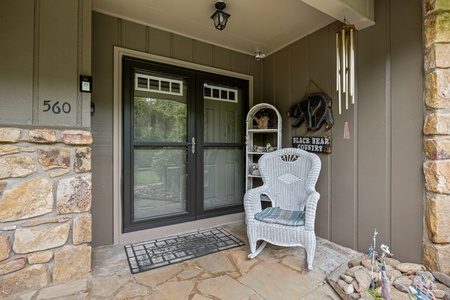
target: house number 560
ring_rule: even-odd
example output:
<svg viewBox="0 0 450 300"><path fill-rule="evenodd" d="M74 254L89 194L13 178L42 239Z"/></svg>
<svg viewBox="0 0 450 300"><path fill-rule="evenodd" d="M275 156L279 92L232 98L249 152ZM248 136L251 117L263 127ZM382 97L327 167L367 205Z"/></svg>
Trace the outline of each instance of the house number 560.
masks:
<svg viewBox="0 0 450 300"><path fill-rule="evenodd" d="M52 102L51 100L44 100L43 104L44 106L43 112L50 112L50 111L55 114L59 114L62 112L66 114L70 113L71 109L71 105L67 102L65 102L61 104L59 103L61 102L57 101L53 103Z"/></svg>

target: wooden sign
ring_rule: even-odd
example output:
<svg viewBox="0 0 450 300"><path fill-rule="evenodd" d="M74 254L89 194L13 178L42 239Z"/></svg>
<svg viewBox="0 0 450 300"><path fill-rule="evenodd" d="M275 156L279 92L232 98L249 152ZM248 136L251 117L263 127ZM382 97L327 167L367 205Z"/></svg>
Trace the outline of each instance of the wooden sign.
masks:
<svg viewBox="0 0 450 300"><path fill-rule="evenodd" d="M324 153L331 153L331 137L329 136L319 137L311 136L305 137L307 136L294 136L292 139L292 147L294 148L298 148L307 151L311 152Z"/></svg>

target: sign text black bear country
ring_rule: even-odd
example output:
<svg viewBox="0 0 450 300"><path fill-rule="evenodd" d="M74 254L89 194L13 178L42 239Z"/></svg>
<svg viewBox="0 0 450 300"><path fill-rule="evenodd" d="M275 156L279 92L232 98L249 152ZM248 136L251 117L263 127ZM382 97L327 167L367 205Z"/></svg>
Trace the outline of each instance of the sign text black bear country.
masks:
<svg viewBox="0 0 450 300"><path fill-rule="evenodd" d="M312 137L299 136L295 136L292 138L292 142L293 148L298 148L307 151L312 152L327 153L331 153L331 138L330 136L318 137L310 136Z"/></svg>

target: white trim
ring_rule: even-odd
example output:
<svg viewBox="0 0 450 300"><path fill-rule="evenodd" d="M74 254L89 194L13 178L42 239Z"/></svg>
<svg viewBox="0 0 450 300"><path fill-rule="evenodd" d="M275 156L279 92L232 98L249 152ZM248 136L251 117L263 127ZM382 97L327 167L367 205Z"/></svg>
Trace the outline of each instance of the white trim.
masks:
<svg viewBox="0 0 450 300"><path fill-rule="evenodd" d="M122 109L120 95L122 95L122 84L120 84L122 79L122 70L121 57L120 53L114 49L114 82L113 86L114 94L114 99L113 116L114 120L113 125L113 206L114 212L113 210L114 221L113 219L114 244L120 244L121 230L121 222L122 208L120 204L121 202L121 196L122 191L121 186L121 176L120 167L122 164L122 149L120 146L122 143Z"/></svg>
<svg viewBox="0 0 450 300"><path fill-rule="evenodd" d="M204 92L203 98L205 99L217 101L231 102L236 103L238 102L238 89L218 86L212 85L211 85L204 86L204 90L206 87L210 88L211 96L206 96L205 93L205 89ZM213 90L217 90L219 92L219 96L216 98L213 94ZM230 96L230 92L233 92L235 96L234 95L234 99L230 99L229 94ZM226 93L226 98L222 98L222 91Z"/></svg>
<svg viewBox="0 0 450 300"><path fill-rule="evenodd" d="M135 75L135 90L139 90L140 91L158 93L162 94L171 95L183 96L183 81L179 80L165 78L148 75L137 73ZM152 89L150 86L151 79L158 82L158 89ZM139 79L143 79L147 81L145 89L144 87L139 87ZM169 85L169 91L164 91L162 88L162 82L168 83ZM173 91L172 87L173 83L179 86L177 93Z"/></svg>
<svg viewBox="0 0 450 300"><path fill-rule="evenodd" d="M372 26L376 24L374 20L374 0L367 0L363 1L359 0L323 0L319 1L315 0L301 0L301 1L330 16L342 22L345 20L350 24L354 24L357 30L362 30L368 27Z"/></svg>
<svg viewBox="0 0 450 300"><path fill-rule="evenodd" d="M244 214L240 213L213 218L199 220L192 222L185 223L128 233L122 233L122 217L121 197L122 193L121 186L122 146L122 102L121 98L122 92L122 57L127 56L183 67L189 68L194 70L207 72L247 80L249 83L249 105L251 106L253 102L253 76L249 75L196 64L128 49L118 47L114 47L114 101L113 114L114 118L113 127L113 200L114 218L113 222L114 230L114 244L122 244L145 239L192 230L199 228L209 227L230 222L239 221L244 219Z"/></svg>

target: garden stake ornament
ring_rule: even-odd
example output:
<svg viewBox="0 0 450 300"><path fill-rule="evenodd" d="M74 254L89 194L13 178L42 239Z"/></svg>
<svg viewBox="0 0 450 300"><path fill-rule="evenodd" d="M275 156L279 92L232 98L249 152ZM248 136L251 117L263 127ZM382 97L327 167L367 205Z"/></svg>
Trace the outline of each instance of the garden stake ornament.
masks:
<svg viewBox="0 0 450 300"><path fill-rule="evenodd" d="M394 255L390 253L389 248L389 247L383 244L380 247L382 251L383 252L381 258L380 256L381 266L381 286L382 284L381 296L386 300L390 300L389 287L389 279L386 273L386 266L384 258L387 257L391 257Z"/></svg>
<svg viewBox="0 0 450 300"><path fill-rule="evenodd" d="M372 269L371 272L371 283L369 289L374 290L376 287L374 277L374 268L375 264L379 262L381 265L380 275L381 283L381 296L386 300L391 300L389 292L389 279L386 273L386 267L385 258L394 256L390 251L388 246L383 244L380 247L382 254L380 257L376 251L376 237L378 233L376 228L374 231L372 243L369 249L368 256L371 260Z"/></svg>
<svg viewBox="0 0 450 300"><path fill-rule="evenodd" d="M420 276L415 276L412 284L409 288L408 295L411 300L437 300L431 290L436 288L436 285L434 283L434 278L431 273L427 271Z"/></svg>
<svg viewBox="0 0 450 300"><path fill-rule="evenodd" d="M375 285L373 273L377 254L376 250L376 236L378 233L376 229L374 231L372 243L370 249L369 247L368 257L371 258L371 263L372 267L371 274L371 280L370 289L375 289Z"/></svg>

